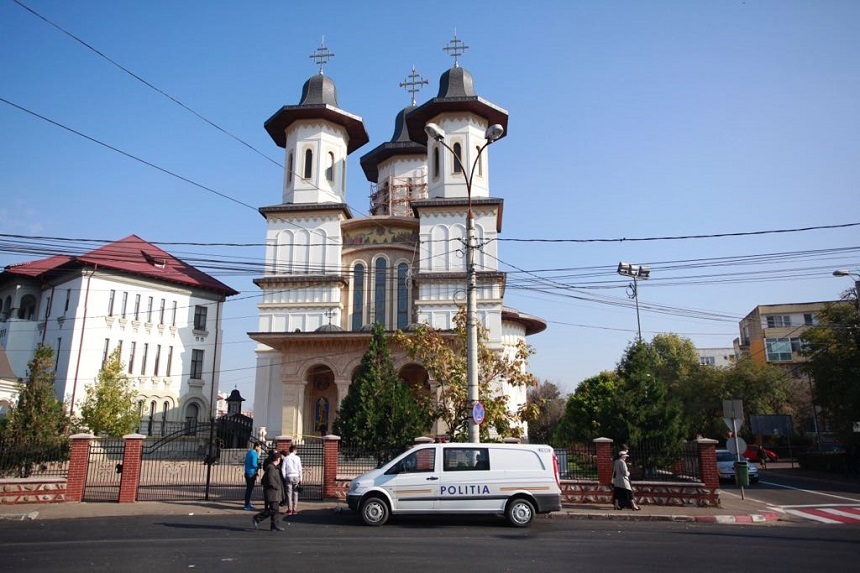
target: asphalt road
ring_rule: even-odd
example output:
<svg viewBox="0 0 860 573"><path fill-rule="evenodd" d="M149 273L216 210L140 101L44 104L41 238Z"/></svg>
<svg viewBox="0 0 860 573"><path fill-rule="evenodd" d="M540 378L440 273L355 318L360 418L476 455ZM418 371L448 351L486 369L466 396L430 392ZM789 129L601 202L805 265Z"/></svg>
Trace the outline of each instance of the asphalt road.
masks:
<svg viewBox="0 0 860 573"><path fill-rule="evenodd" d="M717 571L855 571L860 550L860 526L794 525L732 525L597 521L562 519L536 520L529 529L515 529L496 518L395 518L385 527L375 528L359 525L352 514L326 513L294 517L284 532L253 530L249 514L222 516L146 516L10 522L0 520L0 571L35 573L46 572L117 572L260 571L396 571L446 573L497 571Z"/></svg>

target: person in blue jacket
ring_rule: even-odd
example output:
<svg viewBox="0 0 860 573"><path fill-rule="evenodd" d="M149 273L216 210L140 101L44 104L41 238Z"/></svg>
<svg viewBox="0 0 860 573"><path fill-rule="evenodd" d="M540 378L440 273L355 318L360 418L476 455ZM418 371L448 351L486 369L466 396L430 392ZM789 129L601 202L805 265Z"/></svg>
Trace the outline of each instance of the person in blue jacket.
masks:
<svg viewBox="0 0 860 573"><path fill-rule="evenodd" d="M253 510L257 509L251 503L251 498L256 482L257 476L259 469L259 457L261 445L258 441L249 446L245 456L244 465L244 475L246 483L246 489L244 499L244 510Z"/></svg>

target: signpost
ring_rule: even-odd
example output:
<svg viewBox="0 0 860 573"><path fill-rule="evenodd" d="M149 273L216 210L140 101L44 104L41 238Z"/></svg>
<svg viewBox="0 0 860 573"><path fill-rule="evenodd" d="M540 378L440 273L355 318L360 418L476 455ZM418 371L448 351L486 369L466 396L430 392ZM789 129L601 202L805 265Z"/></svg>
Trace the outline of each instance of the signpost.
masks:
<svg viewBox="0 0 860 573"><path fill-rule="evenodd" d="M738 431L742 427L744 419L742 400L723 400L723 419L731 431L734 442L727 441L727 449L736 455L735 469L736 477L738 473L738 466L747 446L746 442L738 437ZM738 479L741 495L741 499L745 499L743 486Z"/></svg>
<svg viewBox="0 0 860 573"><path fill-rule="evenodd" d="M477 401L473 406L472 415L475 425L481 425L485 417L485 411L484 407L481 402Z"/></svg>

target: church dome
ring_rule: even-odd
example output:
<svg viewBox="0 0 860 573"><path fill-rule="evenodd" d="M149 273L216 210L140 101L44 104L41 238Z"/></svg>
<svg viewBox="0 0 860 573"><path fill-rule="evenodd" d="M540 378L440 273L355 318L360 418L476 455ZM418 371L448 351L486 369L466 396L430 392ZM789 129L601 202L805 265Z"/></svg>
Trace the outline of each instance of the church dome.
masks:
<svg viewBox="0 0 860 573"><path fill-rule="evenodd" d="M327 324L328 325L323 325L317 328L314 332L341 332L344 330L337 325Z"/></svg>
<svg viewBox="0 0 860 573"><path fill-rule="evenodd" d="M338 108L335 84L331 78L322 74L316 74L307 80L303 86L301 100L299 105L313 105L326 104Z"/></svg>
<svg viewBox="0 0 860 573"><path fill-rule="evenodd" d="M472 74L463 68L456 66L444 72L440 78L440 83L437 97L442 98L465 97L472 97L476 95L474 89Z"/></svg>

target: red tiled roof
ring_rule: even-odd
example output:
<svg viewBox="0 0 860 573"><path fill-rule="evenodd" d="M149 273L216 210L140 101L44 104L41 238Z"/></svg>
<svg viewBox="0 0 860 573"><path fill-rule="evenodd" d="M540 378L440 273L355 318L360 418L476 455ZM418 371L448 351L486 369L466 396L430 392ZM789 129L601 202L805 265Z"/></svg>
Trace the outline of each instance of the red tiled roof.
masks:
<svg viewBox="0 0 860 573"><path fill-rule="evenodd" d="M159 248L133 234L125 238L106 245L78 257L56 256L41 260L7 267L6 272L35 277L69 263L75 263L87 266L96 266L129 273L151 279L170 282L217 292L229 296L236 295L237 291Z"/></svg>

